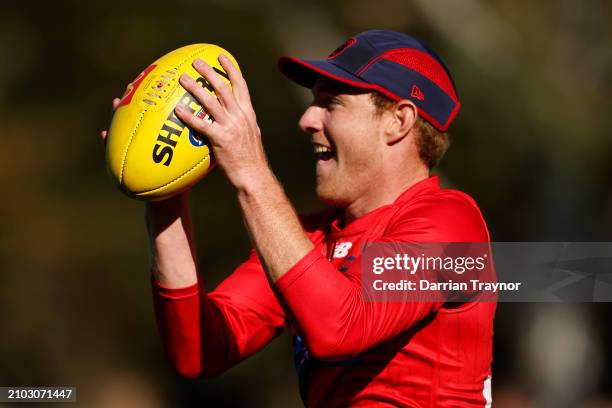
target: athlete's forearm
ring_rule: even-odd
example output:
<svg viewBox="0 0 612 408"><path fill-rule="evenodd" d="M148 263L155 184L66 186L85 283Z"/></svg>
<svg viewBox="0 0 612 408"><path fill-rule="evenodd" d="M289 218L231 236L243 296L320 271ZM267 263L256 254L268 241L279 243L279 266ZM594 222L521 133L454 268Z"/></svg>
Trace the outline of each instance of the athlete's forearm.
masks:
<svg viewBox="0 0 612 408"><path fill-rule="evenodd" d="M190 286L197 282L197 263L192 241L192 232L188 198L188 192L164 201L147 203L146 208L146 218L149 237L152 270L153 276L159 283L169 288L180 288Z"/></svg>
<svg viewBox="0 0 612 408"><path fill-rule="evenodd" d="M217 375L261 349L280 333L285 324L285 316L267 281L255 255L243 263L214 290L206 293L203 280L197 277L196 260L192 242L188 200L187 195L173 199L147 205L147 222L150 234L153 270L153 294L158 327L167 354L176 371L188 378L209 377Z"/></svg>
<svg viewBox="0 0 612 408"><path fill-rule="evenodd" d="M242 209L247 229L253 244L266 271L271 281L275 282L287 271L310 251L314 246L304 231L293 207L286 196L282 187L270 169L267 167L261 171L248 183L244 183L242 187L237 188L240 205Z"/></svg>

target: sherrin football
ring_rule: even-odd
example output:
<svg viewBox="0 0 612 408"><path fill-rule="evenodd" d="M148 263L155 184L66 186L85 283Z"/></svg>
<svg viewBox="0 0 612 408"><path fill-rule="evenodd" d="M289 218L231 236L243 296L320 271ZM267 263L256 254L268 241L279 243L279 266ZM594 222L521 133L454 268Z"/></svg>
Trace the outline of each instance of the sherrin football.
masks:
<svg viewBox="0 0 612 408"><path fill-rule="evenodd" d="M132 198L155 201L167 198L189 188L201 179L212 169L214 162L210 146L204 137L191 131L175 114L174 109L178 104L190 110L197 116L208 121L214 120L191 95L178 82L181 73L187 73L203 87L214 94L212 87L191 65L198 57L206 62L230 84L228 77L218 61L219 54L224 54L238 67L234 58L225 50L213 44L193 44L175 50L163 56L149 66L130 84L113 116L107 137L106 156L108 169L120 189Z"/></svg>

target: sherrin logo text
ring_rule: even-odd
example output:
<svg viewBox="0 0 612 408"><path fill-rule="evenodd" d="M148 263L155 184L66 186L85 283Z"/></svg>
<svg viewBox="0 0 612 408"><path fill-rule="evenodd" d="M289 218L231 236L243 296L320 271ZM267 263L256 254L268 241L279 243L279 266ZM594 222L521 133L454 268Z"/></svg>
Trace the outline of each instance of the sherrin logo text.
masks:
<svg viewBox="0 0 612 408"><path fill-rule="evenodd" d="M171 163L176 145L186 125L175 115L174 108L169 114L164 124L160 130L157 137L157 142L153 148L152 157L154 162L168 167ZM201 109L201 107L192 95L187 91L181 99L179 105L187 110L191 111L192 114ZM204 78L200 77L195 80L202 87L212 91L212 87Z"/></svg>
<svg viewBox="0 0 612 408"><path fill-rule="evenodd" d="M166 166L170 166L173 156L175 147L185 128L185 124L176 116L173 108L169 114L156 139L157 143L153 147L152 157L154 162ZM191 93L185 92L178 105L210 123L214 120L211 115L207 113L197 101ZM199 77L195 80L200 86L214 93L213 87L203 77ZM217 67L212 68L220 75L228 79L228 75ZM196 142L190 141L195 147L201 147Z"/></svg>

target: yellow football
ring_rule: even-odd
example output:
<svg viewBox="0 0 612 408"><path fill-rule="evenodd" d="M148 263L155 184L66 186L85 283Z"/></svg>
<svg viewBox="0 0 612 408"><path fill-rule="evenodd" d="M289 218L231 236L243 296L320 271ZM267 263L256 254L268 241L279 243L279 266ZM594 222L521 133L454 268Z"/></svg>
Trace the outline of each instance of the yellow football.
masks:
<svg viewBox="0 0 612 408"><path fill-rule="evenodd" d="M238 68L237 62L227 51L213 44L193 44L175 50L163 56L149 66L130 84L113 116L108 134L106 148L106 160L109 171L119 188L130 197L145 200L159 200L167 198L189 188L204 177L214 166L211 147L204 137L191 131L174 113L177 104L192 111L194 115L210 122L214 119L206 112L193 96L180 85L178 80L182 73L187 73L203 87L214 94L212 87L192 66L193 59L200 58L206 62L230 84L228 76L218 62L219 54L226 54Z"/></svg>

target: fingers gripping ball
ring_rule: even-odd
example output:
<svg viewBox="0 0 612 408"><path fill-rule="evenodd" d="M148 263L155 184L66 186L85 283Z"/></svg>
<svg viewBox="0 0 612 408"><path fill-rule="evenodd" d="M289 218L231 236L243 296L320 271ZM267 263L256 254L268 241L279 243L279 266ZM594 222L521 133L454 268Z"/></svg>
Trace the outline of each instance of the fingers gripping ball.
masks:
<svg viewBox="0 0 612 408"><path fill-rule="evenodd" d="M191 65L198 57L206 62L229 83L228 76L218 62L219 54L225 54L238 67L234 58L224 49L212 44L194 44L177 49L163 56L148 67L130 84L113 116L108 135L106 147L106 158L109 171L119 188L132 198L155 201L167 198L191 187L208 173L214 165L211 147L204 137L191 131L175 114L175 107L180 106L204 120L210 121L214 120L188 91L179 84L180 74L186 73L196 80L202 87L214 94L213 88Z"/></svg>

